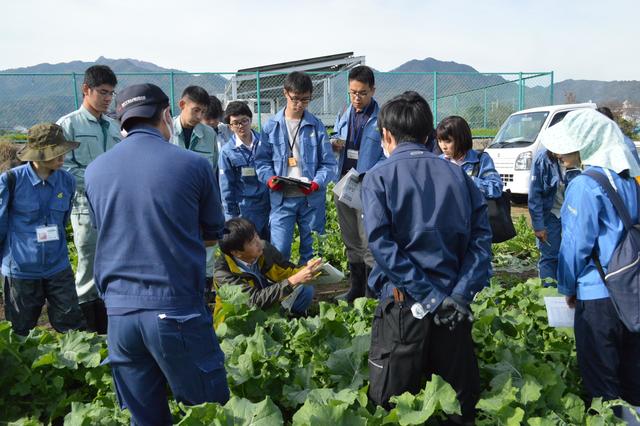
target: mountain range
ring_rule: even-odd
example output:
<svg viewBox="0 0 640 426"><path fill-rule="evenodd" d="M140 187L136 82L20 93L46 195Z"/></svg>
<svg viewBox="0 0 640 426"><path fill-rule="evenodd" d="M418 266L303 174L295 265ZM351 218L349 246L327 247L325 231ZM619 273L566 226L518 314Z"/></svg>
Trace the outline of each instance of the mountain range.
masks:
<svg viewBox="0 0 640 426"><path fill-rule="evenodd" d="M44 63L31 66L0 71L0 129L8 127L9 123L19 123L26 126L48 117L57 117L76 108L77 98L73 90L79 92L84 70L94 64L108 65L118 74L120 87L141 82L153 82L170 93L169 76L174 72L174 98L188 85L197 83L213 94L224 93L228 80L220 75L203 73L198 75L180 76L181 70L165 68L152 63L134 59L111 59L100 56L95 62L74 61L54 64ZM461 93L468 105L481 103L478 88L490 87L489 95L485 102L499 103L508 100L513 103L514 93L517 88L517 75L482 74L470 65L430 58L413 59L391 70L397 73L469 73L462 75L439 75L437 86L441 114L457 110L458 96L453 100L454 95ZM554 103L565 103L569 100L579 102L593 101L599 104L620 104L626 100L640 105L640 81L565 80L554 84ZM432 93L433 81L431 75L407 74L389 75L385 81L395 93L420 87L427 93ZM540 77L537 84L527 83L523 90L524 97L542 106L549 97L549 77ZM128 73L153 73L153 76L128 75ZM377 97L384 98L382 91L379 83ZM67 73L78 73L74 80L69 77ZM13 74L34 74L27 77ZM32 105L37 97L37 108Z"/></svg>

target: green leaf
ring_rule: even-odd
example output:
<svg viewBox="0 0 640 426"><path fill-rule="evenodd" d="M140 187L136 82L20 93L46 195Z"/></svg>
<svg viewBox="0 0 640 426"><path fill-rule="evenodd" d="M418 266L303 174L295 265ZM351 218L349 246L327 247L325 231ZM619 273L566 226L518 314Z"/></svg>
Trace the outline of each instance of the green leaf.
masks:
<svg viewBox="0 0 640 426"><path fill-rule="evenodd" d="M557 415L550 415L544 418L540 417L532 417L527 420L527 424L530 426L557 426L562 424L558 419Z"/></svg>
<svg viewBox="0 0 640 426"><path fill-rule="evenodd" d="M339 388L344 388L359 389L362 385L367 377L368 372L366 361L370 345L370 337L365 335L354 337L350 347L337 350L331 354L326 364L330 372L331 377Z"/></svg>
<svg viewBox="0 0 640 426"><path fill-rule="evenodd" d="M585 412L585 406L584 402L581 398L574 394L568 394L562 398L562 404L563 410L567 417L570 422L576 424L582 424L584 420Z"/></svg>
<svg viewBox="0 0 640 426"><path fill-rule="evenodd" d="M7 425L10 426L39 426L42 424L37 418L31 417L25 417L19 419L15 421L8 422Z"/></svg>
<svg viewBox="0 0 640 426"><path fill-rule="evenodd" d="M268 396L262 402L255 403L243 398L232 397L224 407L229 423L235 426L278 426L283 424L282 414L278 408Z"/></svg>
<svg viewBox="0 0 640 426"><path fill-rule="evenodd" d="M541 395L542 386L539 384L535 378L525 374L524 379L524 383L520 390L520 400L525 404L532 402L538 401Z"/></svg>
<svg viewBox="0 0 640 426"><path fill-rule="evenodd" d="M322 405L311 402L305 404L299 411L294 414L292 425L309 426L309 425L318 426L363 426L367 425L367 418L353 412L346 403L342 403L335 405Z"/></svg>
<svg viewBox="0 0 640 426"><path fill-rule="evenodd" d="M389 416L398 420L401 425L421 425L435 413L441 411L447 414L460 414L460 406L453 388L439 376L433 375L431 380L427 383L424 389L416 396L406 392L399 396L395 396L391 398L391 402L396 404L395 408L391 411Z"/></svg>
<svg viewBox="0 0 640 426"><path fill-rule="evenodd" d="M503 375L506 379L502 381L502 384L495 387L492 386L492 391L485 397L480 399L476 407L480 410L482 410L492 414L497 414L504 408L514 403L515 402L518 389L512 386L511 376Z"/></svg>
<svg viewBox="0 0 640 426"><path fill-rule="evenodd" d="M206 403L189 407L182 404L179 404L181 410L185 412L183 417L178 424L180 426L193 426L222 425L227 424L226 420L227 420L225 411L223 407L216 403Z"/></svg>
<svg viewBox="0 0 640 426"><path fill-rule="evenodd" d="M84 404L76 402L71 402L71 412L64 417L64 426L91 426L95 425L102 426L114 426L125 425L129 423L129 418L128 414L123 412L118 409L113 409L105 406L99 401L94 403Z"/></svg>

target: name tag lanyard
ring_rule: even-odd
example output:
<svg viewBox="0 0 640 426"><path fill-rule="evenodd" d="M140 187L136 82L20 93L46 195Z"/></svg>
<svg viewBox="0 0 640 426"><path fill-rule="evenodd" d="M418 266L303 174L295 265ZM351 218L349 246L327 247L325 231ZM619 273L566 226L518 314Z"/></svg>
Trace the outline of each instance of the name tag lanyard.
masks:
<svg viewBox="0 0 640 426"><path fill-rule="evenodd" d="M293 140L289 143L288 143L290 150L289 154L288 163L289 167L295 167L297 166L297 162L294 156L294 155L293 151L298 137L302 122L302 118L296 128L295 135L294 133Z"/></svg>
<svg viewBox="0 0 640 426"><path fill-rule="evenodd" d="M352 137L353 145L356 150L358 150L364 130L364 129L369 119L365 116L361 125L359 126L356 125L356 117L357 113L353 109L350 117L349 130L349 136ZM366 114L364 111L362 115Z"/></svg>
<svg viewBox="0 0 640 426"><path fill-rule="evenodd" d="M251 149L246 148L246 145L243 144L239 149L240 152L242 156L245 160L247 165L250 167L254 159L258 144L256 140L253 144ZM247 157L247 152L249 153Z"/></svg>

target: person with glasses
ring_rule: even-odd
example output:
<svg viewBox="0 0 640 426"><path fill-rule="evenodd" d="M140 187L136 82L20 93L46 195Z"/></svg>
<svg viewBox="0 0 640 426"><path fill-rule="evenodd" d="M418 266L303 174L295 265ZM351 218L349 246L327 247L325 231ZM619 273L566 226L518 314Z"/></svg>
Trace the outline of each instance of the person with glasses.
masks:
<svg viewBox="0 0 640 426"><path fill-rule="evenodd" d="M220 154L219 165L221 194L226 220L238 217L242 217L252 222L260 238L265 240L269 240L269 215L270 209L269 192L267 186L258 180L255 163L255 155L260 143L257 133L252 130L252 112L245 102L238 101L229 102L224 115L224 121L229 127L233 133L230 143L224 145Z"/></svg>
<svg viewBox="0 0 640 426"><path fill-rule="evenodd" d="M86 167L100 155L114 147L122 139L118 123L106 115L115 94L117 79L113 71L106 65L95 65L86 69L82 86L83 102L79 109L60 118L56 123L63 128L65 139L79 142L80 146L66 155L64 169L70 172L76 179L76 187L71 215L74 242L77 250L77 267L75 276L76 288L80 305L87 321L88 330L103 334L107 333L107 317L104 304L100 298L94 283L94 275L93 271L96 246L96 233L90 223L89 208L84 189L84 176Z"/></svg>
<svg viewBox="0 0 640 426"><path fill-rule="evenodd" d="M333 148L338 154L338 170L342 178L352 167L359 173L365 173L372 167L385 158L382 150L380 134L377 128L377 118L379 107L373 96L375 92L375 77L372 69L366 66L359 66L349 71L349 96L352 103L343 114L338 117L334 126L335 133L331 140ZM368 274L374 264L374 260L369 249L362 216L362 211L352 208L342 202L334 194L334 198L342 238L346 248L350 274L350 291L343 296L350 303L356 298L364 296Z"/></svg>
<svg viewBox="0 0 640 426"><path fill-rule="evenodd" d="M322 121L306 110L311 100L313 85L309 76L300 72L292 72L286 76L284 83L284 94L287 105L264 125L256 155L256 166L259 180L268 186L270 193L271 211L270 216L271 242L286 258L290 258L295 225L297 224L300 236L300 264L304 264L313 257L313 244L312 231L324 234L325 216L325 197L327 184L334 179L336 172L336 161L327 138L325 126ZM285 185L276 178L280 176L293 178L308 182L308 187Z"/></svg>

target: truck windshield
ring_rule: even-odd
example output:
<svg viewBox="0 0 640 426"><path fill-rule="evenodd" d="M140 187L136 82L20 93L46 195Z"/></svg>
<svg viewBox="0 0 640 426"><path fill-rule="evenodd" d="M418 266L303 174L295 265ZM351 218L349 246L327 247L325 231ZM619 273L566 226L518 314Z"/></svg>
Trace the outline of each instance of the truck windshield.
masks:
<svg viewBox="0 0 640 426"><path fill-rule="evenodd" d="M550 112L533 112L531 113L511 115L500 129L493 142L487 148L511 148L528 146L534 143L545 121Z"/></svg>

